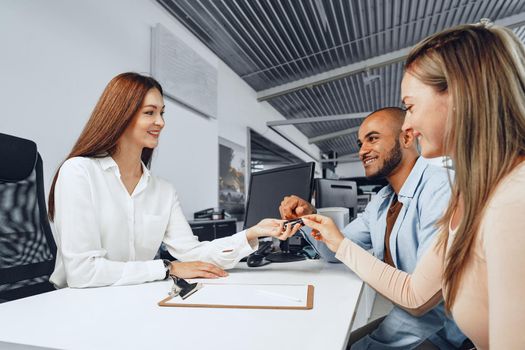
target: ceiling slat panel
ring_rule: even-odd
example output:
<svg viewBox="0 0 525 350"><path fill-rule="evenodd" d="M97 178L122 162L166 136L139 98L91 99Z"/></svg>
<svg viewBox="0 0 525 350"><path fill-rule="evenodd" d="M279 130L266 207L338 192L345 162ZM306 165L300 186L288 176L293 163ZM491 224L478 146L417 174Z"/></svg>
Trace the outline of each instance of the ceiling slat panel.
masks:
<svg viewBox="0 0 525 350"><path fill-rule="evenodd" d="M226 48L229 50L235 50L237 44L232 40L228 40L222 36L212 37L213 30L208 29L214 25L209 23L208 24L207 19L202 17L200 13L194 12L190 6L182 7L177 3L169 1L161 1L161 4L167 8L169 12L173 14L178 19L183 23L188 23L190 30L213 50L218 51L221 46ZM252 70L258 66L254 61L248 61L244 55L235 55L233 58L234 62L241 70L243 69Z"/></svg>
<svg viewBox="0 0 525 350"><path fill-rule="evenodd" d="M521 0L515 0L516 5L509 14L510 15L523 12L525 9L525 2Z"/></svg>
<svg viewBox="0 0 525 350"><path fill-rule="evenodd" d="M495 19L496 18L500 18L505 16L507 8L510 3L510 1L494 1L498 3L495 6L494 13L490 17Z"/></svg>
<svg viewBox="0 0 525 350"><path fill-rule="evenodd" d="M283 8L283 1L277 2L279 15L283 18L285 22L281 25L285 28L286 32L289 32L288 39L292 45L298 58L304 57L303 60L305 65L309 71L316 71L319 63L314 61L315 57L307 57L308 53L312 51L310 50L308 51L303 43L303 40L299 37L298 32L299 28L296 28L296 25L290 20L289 10ZM285 4L289 4L287 1Z"/></svg>
<svg viewBox="0 0 525 350"><path fill-rule="evenodd" d="M227 32L219 21L211 12L208 8L202 7L202 4L195 2L190 2L196 5L200 4L201 8L196 9L195 13L204 12L210 17L209 23L216 31L220 31L224 32L225 37L227 37L230 41L235 43L238 49L242 54L253 62L255 67L264 66L265 64L258 56L254 55L250 55L244 50L254 51L251 47L247 46L246 42L242 43L237 40L240 40L235 38ZM271 79L275 79L274 75ZM188 5L191 7L194 5ZM202 8L204 11L201 11Z"/></svg>
<svg viewBox="0 0 525 350"><path fill-rule="evenodd" d="M301 60L295 61L296 57L293 56L288 47L291 46L291 43L287 43L286 39L283 35L279 30L279 20L278 16L272 19L272 13L273 9L270 3L262 2L261 10L256 17L257 19L261 17L261 15L265 25L264 27L266 32L271 39L273 43L275 48L278 49L285 62L292 62L287 65L290 70L294 71L295 66L302 64Z"/></svg>
<svg viewBox="0 0 525 350"><path fill-rule="evenodd" d="M475 17L473 20L477 22L478 20L482 18L487 11L486 11L489 4L489 1L481 1L477 12L476 13Z"/></svg>
<svg viewBox="0 0 525 350"><path fill-rule="evenodd" d="M342 58L340 61L340 65L341 63L346 62L346 58L345 58L348 54L345 49L346 46L342 45L345 41L342 35L340 24L342 24L341 17L340 19L341 13L340 2L334 1L329 1L330 9L329 11L331 20L333 24L334 29L335 29L332 36L335 40L336 44L340 47L336 50Z"/></svg>
<svg viewBox="0 0 525 350"><path fill-rule="evenodd" d="M412 20L414 21L414 30L411 36L411 42L416 42L420 34L425 23L426 17L425 19L426 2L417 2L416 4L416 8L414 12L414 16Z"/></svg>
<svg viewBox="0 0 525 350"><path fill-rule="evenodd" d="M311 22L319 35L319 41L322 47L327 53L327 58L329 61L330 66L337 62L337 55L336 50L331 50L332 45L326 41L329 39L325 34L329 29L328 24L321 24L322 19L319 15L319 11L313 3L318 0L309 0L309 6L307 7L307 11L310 15ZM319 2L321 5L323 9L322 2Z"/></svg>
<svg viewBox="0 0 525 350"><path fill-rule="evenodd" d="M474 21L472 19L471 21L473 10L475 7L475 3L473 2L468 2L467 6L466 6L460 19L460 23L470 23Z"/></svg>
<svg viewBox="0 0 525 350"><path fill-rule="evenodd" d="M247 4L250 11L250 17L252 21L257 23L261 29L261 33L274 52L280 59L279 63L271 68L275 69L279 68L284 70L293 76L298 75L294 69L295 63L294 58L290 54L282 40L272 24L272 22L268 20L268 16L265 9L261 6L260 2L248 2ZM253 3L253 7L249 5Z"/></svg>
<svg viewBox="0 0 525 350"><path fill-rule="evenodd" d="M296 6L290 6L290 2L284 2L285 8L290 14L290 18L293 24L297 29L298 38L301 42L305 50L304 56L308 56L308 59L312 61L313 67L313 74L319 73L323 66L322 62L319 58L314 49L311 42L311 35L308 34L303 24L304 23L299 17L296 10ZM282 6L283 2L279 2Z"/></svg>
<svg viewBox="0 0 525 350"><path fill-rule="evenodd" d="M338 38L337 30L337 19L333 10L333 3L331 2L324 3L319 0L313 0L317 1L318 7L319 5L326 17L322 17L328 22L326 23L323 22L322 26L325 31L327 39L328 46L334 48L334 53L337 60L337 66L339 66L345 61L344 54L341 49L341 42Z"/></svg>
<svg viewBox="0 0 525 350"><path fill-rule="evenodd" d="M300 1L299 3L301 11L300 13L302 16L301 20L305 22L308 26L307 27L312 38L311 43L316 45L313 45L314 49L314 52L320 52L324 49L321 45L319 39L318 41L317 33L318 31L313 28L306 9L303 1ZM325 58L325 57L324 53L323 55L319 55L319 57L323 62L323 67L329 67L328 63Z"/></svg>
<svg viewBox="0 0 525 350"><path fill-rule="evenodd" d="M234 32L236 27L241 29L239 32L243 33L244 42L248 42L257 49L252 56L255 59L256 52L261 52L268 65L277 65L281 60L280 58L275 56L274 51L268 46L267 41L262 37L239 7L235 11L229 8L226 2L221 2L232 20L231 27Z"/></svg>

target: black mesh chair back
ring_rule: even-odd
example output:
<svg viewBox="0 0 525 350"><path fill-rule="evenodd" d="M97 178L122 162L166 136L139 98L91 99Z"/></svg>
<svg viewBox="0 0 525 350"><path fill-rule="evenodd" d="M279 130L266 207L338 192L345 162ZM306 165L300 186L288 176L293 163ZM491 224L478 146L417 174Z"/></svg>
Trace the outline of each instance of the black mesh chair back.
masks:
<svg viewBox="0 0 525 350"><path fill-rule="evenodd" d="M52 234L47 216L43 178L42 160L37 150L36 144L32 141L0 133L0 302L13 300L53 290L55 289L49 281L49 277L54 268L56 253L56 247Z"/></svg>

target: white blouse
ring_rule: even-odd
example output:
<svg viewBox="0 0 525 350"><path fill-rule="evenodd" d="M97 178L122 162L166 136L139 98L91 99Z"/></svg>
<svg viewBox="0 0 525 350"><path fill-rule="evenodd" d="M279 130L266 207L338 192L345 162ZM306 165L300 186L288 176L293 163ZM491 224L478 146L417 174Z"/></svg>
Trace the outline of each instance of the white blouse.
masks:
<svg viewBox="0 0 525 350"><path fill-rule="evenodd" d="M252 247L247 240L245 230L232 236L208 242L199 242L183 215L177 195L171 184L151 174L143 164L143 174L132 194L128 193L120 178L119 168L111 157L99 158L74 157L66 161L61 167L55 188L55 204L54 235L58 248L55 269L49 280L59 288L68 286L76 288L116 285L136 284L162 279L166 276L162 260L153 260L162 242L166 244L170 254L182 261L206 261L227 269L236 265L240 259L252 253L257 247Z"/></svg>

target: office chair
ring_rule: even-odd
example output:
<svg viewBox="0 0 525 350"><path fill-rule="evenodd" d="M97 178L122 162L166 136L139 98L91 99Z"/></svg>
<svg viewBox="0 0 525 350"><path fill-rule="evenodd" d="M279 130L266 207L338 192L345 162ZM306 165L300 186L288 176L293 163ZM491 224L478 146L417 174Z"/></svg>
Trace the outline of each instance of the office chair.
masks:
<svg viewBox="0 0 525 350"><path fill-rule="evenodd" d="M49 277L54 268L56 253L56 247L48 221L43 183L42 160L37 150L36 144L32 141L0 133L0 303L50 291L55 289L49 281Z"/></svg>

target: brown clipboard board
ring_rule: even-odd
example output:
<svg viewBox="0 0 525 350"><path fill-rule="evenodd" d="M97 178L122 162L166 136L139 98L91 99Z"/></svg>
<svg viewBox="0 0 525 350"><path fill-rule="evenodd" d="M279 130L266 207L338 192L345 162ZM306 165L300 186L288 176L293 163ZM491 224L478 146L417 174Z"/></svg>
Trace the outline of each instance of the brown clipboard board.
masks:
<svg viewBox="0 0 525 350"><path fill-rule="evenodd" d="M271 306L263 305L265 306L257 305L233 305L211 304L195 304L177 303L169 302L174 296L169 296L158 302L158 306L175 307L205 308L216 308L239 309L264 309L287 310L309 310L313 309L314 293L314 285L307 285L307 298L305 306Z"/></svg>

